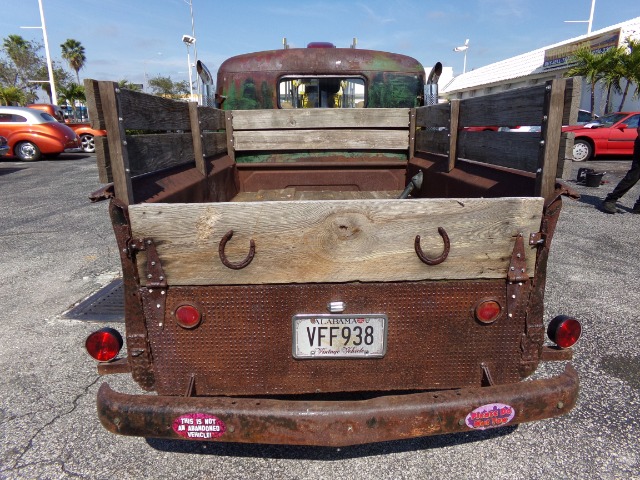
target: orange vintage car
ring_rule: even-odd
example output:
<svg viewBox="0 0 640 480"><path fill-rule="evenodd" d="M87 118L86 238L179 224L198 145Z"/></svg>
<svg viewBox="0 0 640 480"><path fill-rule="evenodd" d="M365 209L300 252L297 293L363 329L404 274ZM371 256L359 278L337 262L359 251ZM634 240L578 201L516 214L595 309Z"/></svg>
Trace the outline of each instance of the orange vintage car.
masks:
<svg viewBox="0 0 640 480"><path fill-rule="evenodd" d="M14 156L23 161L39 161L43 156L54 157L63 152L80 152L80 145L78 137L74 131L67 126L59 122L48 113L24 107L0 106L0 136L7 137L9 148L8 154Z"/></svg>
<svg viewBox="0 0 640 480"><path fill-rule="evenodd" d="M83 152L90 153L95 152L95 137L104 136L107 134L106 130L101 130L93 129L89 123L85 122L76 122L72 120L65 120L63 111L58 105L44 104L31 104L27 107L47 112L58 120L58 121L63 122L76 132L80 140L80 145Z"/></svg>

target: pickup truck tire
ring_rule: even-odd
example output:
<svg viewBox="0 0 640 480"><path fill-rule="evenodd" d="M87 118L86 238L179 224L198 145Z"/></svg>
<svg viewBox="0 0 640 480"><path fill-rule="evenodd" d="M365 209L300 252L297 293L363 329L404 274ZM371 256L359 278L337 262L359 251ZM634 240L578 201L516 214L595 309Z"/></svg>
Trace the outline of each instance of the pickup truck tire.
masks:
<svg viewBox="0 0 640 480"><path fill-rule="evenodd" d="M593 152L593 148L589 142L585 140L580 139L575 141L573 149L573 160L579 162L589 160L592 156Z"/></svg>
<svg viewBox="0 0 640 480"><path fill-rule="evenodd" d="M95 147L94 136L89 134L84 134L80 135L80 142L82 151L88 153L94 153L95 151Z"/></svg>
<svg viewBox="0 0 640 480"><path fill-rule="evenodd" d="M24 141L17 144L14 149L14 153L17 158L22 161L37 161L41 159L42 155L38 147L33 143L28 141Z"/></svg>

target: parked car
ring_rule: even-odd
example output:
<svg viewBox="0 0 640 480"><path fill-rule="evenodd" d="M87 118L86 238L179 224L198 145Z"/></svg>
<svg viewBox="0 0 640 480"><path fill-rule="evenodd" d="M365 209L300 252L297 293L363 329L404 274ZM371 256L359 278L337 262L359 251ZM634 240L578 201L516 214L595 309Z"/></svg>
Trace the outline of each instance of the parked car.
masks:
<svg viewBox="0 0 640 480"><path fill-rule="evenodd" d="M89 123L75 123L71 122L66 124L75 131L79 138L81 148L84 152L89 153L95 152L95 137L107 136L106 130L99 130L93 129Z"/></svg>
<svg viewBox="0 0 640 480"><path fill-rule="evenodd" d="M85 122L77 122L73 120L65 119L63 110L58 105L44 104L31 104L27 107L47 112L59 121L69 126L79 136L82 151L89 153L95 152L95 137L104 136L107 134L106 130L99 130L93 129L89 123Z"/></svg>
<svg viewBox="0 0 640 480"><path fill-rule="evenodd" d="M603 116L587 124L563 127L562 132L573 132L575 136L573 154L573 161L584 161L596 156L607 155L632 155L634 141L637 135L636 130L640 120L640 112L618 112Z"/></svg>
<svg viewBox="0 0 640 480"><path fill-rule="evenodd" d="M4 137L0 135L0 157L3 156L9 152L8 140Z"/></svg>
<svg viewBox="0 0 640 480"><path fill-rule="evenodd" d="M13 155L23 161L39 161L43 156L54 157L63 152L80 152L80 145L78 137L72 129L56 120L53 116L45 112L25 107L18 107L0 106L0 136L7 137L9 149L9 155Z"/></svg>
<svg viewBox="0 0 640 480"><path fill-rule="evenodd" d="M45 104L28 104L27 107L43 111L54 117L57 120L62 123L65 123L65 118L63 109L59 105Z"/></svg>

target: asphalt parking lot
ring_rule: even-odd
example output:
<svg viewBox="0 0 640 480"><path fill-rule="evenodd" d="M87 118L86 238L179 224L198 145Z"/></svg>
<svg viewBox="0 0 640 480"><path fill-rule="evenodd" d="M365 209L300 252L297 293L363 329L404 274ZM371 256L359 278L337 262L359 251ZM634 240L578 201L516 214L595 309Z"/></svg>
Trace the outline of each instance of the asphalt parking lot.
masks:
<svg viewBox="0 0 640 480"><path fill-rule="evenodd" d="M604 160L583 165L605 173L603 185L595 188L577 184L574 179L579 164L572 164L574 172L568 183L582 195L579 201L565 200L549 263L545 312L547 319L565 312L583 320L583 337L575 350L573 363L582 378L578 405L569 415L551 420L493 430L337 449L165 441L112 435L100 426L95 411L95 395L102 380L84 350L84 338L103 324L68 319L62 316L71 306L108 284L120 274L120 264L107 213L107 203L90 204L88 194L100 187L93 155L69 154L56 160L25 164L0 158L0 307L0 368L3 373L0 383L0 478L92 478L101 479L174 478L324 478L607 479L640 478L640 287L640 216L629 212L640 192L640 183L620 203L620 213L611 216L596 209L600 201L624 174L630 161ZM108 379L117 391L139 393L125 374ZM557 373L563 365L544 364L535 377Z"/></svg>

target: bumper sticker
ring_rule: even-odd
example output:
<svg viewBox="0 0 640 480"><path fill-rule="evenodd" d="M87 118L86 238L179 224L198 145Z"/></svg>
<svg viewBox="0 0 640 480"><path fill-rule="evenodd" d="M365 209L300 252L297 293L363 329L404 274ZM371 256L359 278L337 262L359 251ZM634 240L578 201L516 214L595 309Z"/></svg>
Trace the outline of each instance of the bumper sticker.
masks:
<svg viewBox="0 0 640 480"><path fill-rule="evenodd" d="M498 427L508 424L515 417L515 409L509 405L498 403L494 403L484 405L475 409L466 416L466 424L469 428L481 430Z"/></svg>
<svg viewBox="0 0 640 480"><path fill-rule="evenodd" d="M215 416L203 413L188 413L180 416L175 419L172 426L175 433L187 439L202 440L210 439L220 437L225 433L226 429L224 422Z"/></svg>

